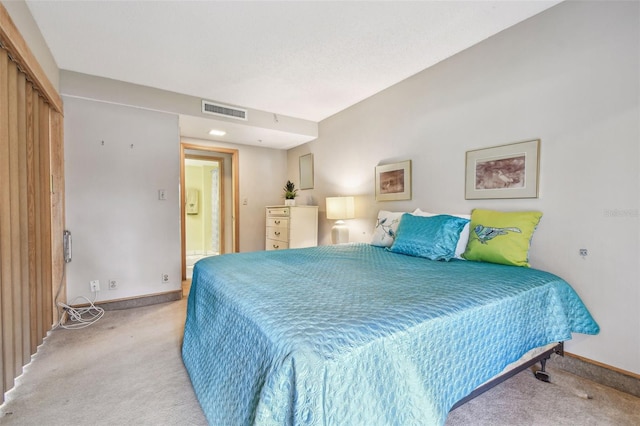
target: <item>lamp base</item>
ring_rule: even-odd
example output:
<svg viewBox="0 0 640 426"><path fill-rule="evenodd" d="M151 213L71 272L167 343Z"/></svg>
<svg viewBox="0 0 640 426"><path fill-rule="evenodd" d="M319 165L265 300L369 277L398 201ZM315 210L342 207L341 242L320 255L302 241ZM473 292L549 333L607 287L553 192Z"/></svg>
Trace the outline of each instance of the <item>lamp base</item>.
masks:
<svg viewBox="0 0 640 426"><path fill-rule="evenodd" d="M343 220L338 220L332 228L331 233L331 238L332 244L344 244L349 242L349 229Z"/></svg>

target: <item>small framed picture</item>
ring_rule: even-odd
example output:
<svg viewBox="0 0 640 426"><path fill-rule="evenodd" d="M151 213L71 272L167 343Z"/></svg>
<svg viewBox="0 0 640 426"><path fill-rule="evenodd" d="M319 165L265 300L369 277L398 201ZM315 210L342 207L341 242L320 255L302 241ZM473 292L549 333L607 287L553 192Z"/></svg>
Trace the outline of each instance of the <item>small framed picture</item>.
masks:
<svg viewBox="0 0 640 426"><path fill-rule="evenodd" d="M411 161L407 160L402 162L384 165L380 165L375 168L375 189L376 201L386 201L407 200L411 200Z"/></svg>
<svg viewBox="0 0 640 426"><path fill-rule="evenodd" d="M538 180L540 140L527 141L466 152L465 199L533 198L538 198Z"/></svg>

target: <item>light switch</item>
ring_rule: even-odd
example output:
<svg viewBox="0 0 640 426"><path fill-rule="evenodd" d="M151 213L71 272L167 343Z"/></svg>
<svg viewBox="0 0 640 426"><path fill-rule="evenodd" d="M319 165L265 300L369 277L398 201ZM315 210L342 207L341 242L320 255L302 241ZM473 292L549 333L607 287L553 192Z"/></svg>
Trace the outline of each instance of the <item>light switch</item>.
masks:
<svg viewBox="0 0 640 426"><path fill-rule="evenodd" d="M166 190L162 189L159 189L158 192L158 199L161 200L166 200Z"/></svg>

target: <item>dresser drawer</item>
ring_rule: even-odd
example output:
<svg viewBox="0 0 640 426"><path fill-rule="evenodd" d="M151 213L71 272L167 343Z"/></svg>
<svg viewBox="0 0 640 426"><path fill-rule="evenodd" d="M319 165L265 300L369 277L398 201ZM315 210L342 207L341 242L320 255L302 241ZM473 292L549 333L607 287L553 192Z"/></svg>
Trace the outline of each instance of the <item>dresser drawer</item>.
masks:
<svg viewBox="0 0 640 426"><path fill-rule="evenodd" d="M295 249L306 247L317 246L317 238L318 224L317 220L318 210L318 206L298 206L274 205L265 207L265 250Z"/></svg>
<svg viewBox="0 0 640 426"><path fill-rule="evenodd" d="M267 217L287 217L290 215L290 211L289 207L270 207L268 208L267 209Z"/></svg>
<svg viewBox="0 0 640 426"><path fill-rule="evenodd" d="M266 227L266 238L280 241L284 242L288 242L289 236L288 228L284 227Z"/></svg>
<svg viewBox="0 0 640 426"><path fill-rule="evenodd" d="M266 226L269 227L281 227L288 228L289 224L289 219L284 217L267 217L266 222Z"/></svg>
<svg viewBox="0 0 640 426"><path fill-rule="evenodd" d="M276 240L268 238L266 240L266 249L267 251L272 250L278 250L287 249L288 247L288 243L286 242Z"/></svg>

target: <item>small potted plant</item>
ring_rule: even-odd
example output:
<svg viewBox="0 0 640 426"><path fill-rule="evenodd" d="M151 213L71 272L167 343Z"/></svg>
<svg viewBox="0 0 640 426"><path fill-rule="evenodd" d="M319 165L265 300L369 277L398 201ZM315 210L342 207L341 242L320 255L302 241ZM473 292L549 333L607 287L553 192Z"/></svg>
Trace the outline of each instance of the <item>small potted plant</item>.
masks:
<svg viewBox="0 0 640 426"><path fill-rule="evenodd" d="M295 187L294 183L289 180L288 180L284 187L283 187L285 199L285 205L290 206L296 205L295 204L295 198L297 195L297 191L298 191Z"/></svg>

